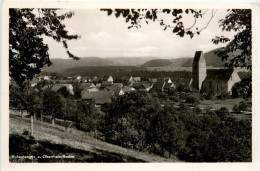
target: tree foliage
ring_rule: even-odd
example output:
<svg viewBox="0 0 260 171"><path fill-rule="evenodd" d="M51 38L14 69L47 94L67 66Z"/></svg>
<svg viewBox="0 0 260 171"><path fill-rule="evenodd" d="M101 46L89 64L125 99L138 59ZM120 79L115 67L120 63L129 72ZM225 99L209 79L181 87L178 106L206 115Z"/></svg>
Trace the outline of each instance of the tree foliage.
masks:
<svg viewBox="0 0 260 171"><path fill-rule="evenodd" d="M105 113L103 129L100 131L105 135L106 141L126 147L151 152L165 157L178 156L180 159L191 162L244 161L251 161L251 123L248 121L238 121L230 117L228 108L222 108L216 111L210 111L202 114L201 110L188 108L185 104L178 108L171 106L161 106L158 100L151 98L148 94L135 92L121 96L110 104L103 107L103 112Z"/></svg>
<svg viewBox="0 0 260 171"><path fill-rule="evenodd" d="M222 31L236 31L237 33L234 38L235 39L231 40L223 36L216 36L216 38L212 40L214 44L223 43L230 41L230 42L226 47L221 49L217 51L218 56L220 56L223 60L227 60L229 53L233 52L237 53L230 61L227 65L229 67L234 68L232 67L237 67L246 68L252 70L252 38L251 9L229 9L227 14L225 18L219 21L220 25L219 25L222 29Z"/></svg>
<svg viewBox="0 0 260 171"><path fill-rule="evenodd" d="M185 35L190 36L191 39L195 36L193 35L199 35L201 31L205 29L215 14L216 11L214 10L211 11L211 17L205 26L200 28L196 27L196 29L194 28L196 23L198 19L202 18L209 10L201 11L203 10L188 9L182 10L184 9L101 9L101 11L106 11L108 16L114 14L116 18L121 17L125 18L125 22L130 24L127 29L136 28L141 28L142 22L143 21L145 21L147 25L150 22L157 22L162 26L164 30L169 29L171 29L173 33L181 37L184 37ZM184 25L188 23L184 23L183 18L184 15L187 15L193 18L193 22L191 26ZM165 15L169 15L172 16L172 20L170 22L166 21L165 20Z"/></svg>
<svg viewBox="0 0 260 171"><path fill-rule="evenodd" d="M73 15L72 11L61 15L58 14L58 9L44 9L40 8L36 9L29 8L25 9L13 9L15 8L9 10L9 74L12 79L17 82L17 83L22 89L26 80L31 80L35 74L39 74L41 72L41 68L46 65L50 66L51 62L49 58L48 49L48 45L44 43L43 37L45 36L53 38L56 42L61 42L66 50L68 56L74 59L78 59L79 58L70 53L68 47L67 40L77 39L80 36L76 35L70 35L66 29L66 25L61 22L65 19L71 18Z"/></svg>

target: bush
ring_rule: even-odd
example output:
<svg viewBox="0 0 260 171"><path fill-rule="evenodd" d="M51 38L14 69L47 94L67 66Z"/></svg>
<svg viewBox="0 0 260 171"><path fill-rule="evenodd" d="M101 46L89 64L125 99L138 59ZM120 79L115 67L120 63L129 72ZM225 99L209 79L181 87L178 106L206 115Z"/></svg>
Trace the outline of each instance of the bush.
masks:
<svg viewBox="0 0 260 171"><path fill-rule="evenodd" d="M229 112L227 108L225 107L221 107L220 109L216 111L217 116L223 121L223 120L227 119L230 113Z"/></svg>
<svg viewBox="0 0 260 171"><path fill-rule="evenodd" d="M23 131L23 133L21 134L25 135L29 135L29 131L28 130L24 128Z"/></svg>
<svg viewBox="0 0 260 171"><path fill-rule="evenodd" d="M239 113L240 111L239 106L235 104L232 109L233 112L235 112Z"/></svg>
<svg viewBox="0 0 260 171"><path fill-rule="evenodd" d="M198 98L192 96L188 96L186 99L186 103L191 103L193 105L197 105L199 102Z"/></svg>
<svg viewBox="0 0 260 171"><path fill-rule="evenodd" d="M241 101L239 104L239 110L244 112L246 109L247 111L248 105L245 101Z"/></svg>

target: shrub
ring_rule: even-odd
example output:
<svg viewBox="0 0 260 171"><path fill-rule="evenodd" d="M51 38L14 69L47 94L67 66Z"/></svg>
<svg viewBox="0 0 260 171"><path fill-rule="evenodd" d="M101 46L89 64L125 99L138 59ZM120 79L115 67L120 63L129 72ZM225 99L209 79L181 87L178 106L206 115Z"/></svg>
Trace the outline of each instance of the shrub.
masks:
<svg viewBox="0 0 260 171"><path fill-rule="evenodd" d="M239 106L235 104L232 109L233 112L238 112L239 114L240 111Z"/></svg>
<svg viewBox="0 0 260 171"><path fill-rule="evenodd" d="M227 118L228 118L229 114L230 114L227 108L225 107L221 107L220 109L216 111L217 116L223 121L224 120Z"/></svg>
<svg viewBox="0 0 260 171"><path fill-rule="evenodd" d="M188 96L186 99L186 103L192 103L190 104L195 105L199 103L199 102L198 98L192 96Z"/></svg>
<svg viewBox="0 0 260 171"><path fill-rule="evenodd" d="M23 131L23 133L21 134L25 135L29 135L29 131L28 130L24 128Z"/></svg>
<svg viewBox="0 0 260 171"><path fill-rule="evenodd" d="M244 112L246 109L247 111L248 105L245 101L241 101L239 104L239 110Z"/></svg>

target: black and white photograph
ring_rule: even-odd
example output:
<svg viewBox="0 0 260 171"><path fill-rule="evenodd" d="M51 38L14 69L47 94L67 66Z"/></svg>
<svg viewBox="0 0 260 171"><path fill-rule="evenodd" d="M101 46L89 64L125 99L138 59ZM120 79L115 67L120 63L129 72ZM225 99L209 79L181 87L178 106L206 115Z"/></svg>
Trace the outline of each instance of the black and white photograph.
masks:
<svg viewBox="0 0 260 171"><path fill-rule="evenodd" d="M8 62L4 64L7 70L5 83L8 91L2 94L7 113L2 113L6 118L7 126L5 130L7 137L5 160L10 164L28 163L108 163L112 164L127 163L150 163L173 164L234 163L253 164L253 139L253 128L254 118L257 113L253 108L260 101L254 101L252 85L253 76L258 79L259 75L254 73L253 57L259 50L253 45L255 35L259 35L259 24L255 24L255 15L259 15L259 4L246 3L239 6L222 3L215 6L207 4L199 5L195 4L177 5L170 3L159 6L149 4L135 5L86 5L74 2L65 6L51 5L11 5L5 5L6 33L7 40L1 48L7 52L2 58Z"/></svg>

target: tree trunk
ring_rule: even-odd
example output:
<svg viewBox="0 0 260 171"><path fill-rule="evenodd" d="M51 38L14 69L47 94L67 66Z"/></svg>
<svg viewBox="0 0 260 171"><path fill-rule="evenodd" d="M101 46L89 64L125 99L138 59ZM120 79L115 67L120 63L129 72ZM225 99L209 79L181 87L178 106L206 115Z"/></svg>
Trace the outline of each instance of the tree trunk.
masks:
<svg viewBox="0 0 260 171"><path fill-rule="evenodd" d="M33 119L34 121L33 115L31 115L31 136L33 136Z"/></svg>

